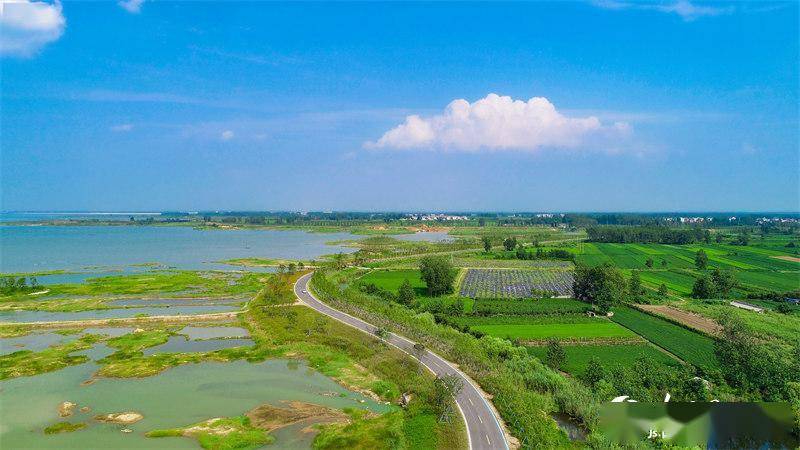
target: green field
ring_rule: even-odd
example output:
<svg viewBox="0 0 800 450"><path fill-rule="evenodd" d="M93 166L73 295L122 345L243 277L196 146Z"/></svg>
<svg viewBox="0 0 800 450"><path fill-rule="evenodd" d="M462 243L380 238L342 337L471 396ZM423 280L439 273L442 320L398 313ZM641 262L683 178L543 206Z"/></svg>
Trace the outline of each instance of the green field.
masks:
<svg viewBox="0 0 800 450"><path fill-rule="evenodd" d="M709 369L715 369L718 364L714 352L714 343L713 339L664 320L655 317L632 308L624 306L615 307L612 320L639 334L651 342L663 348L687 362L699 367Z"/></svg>
<svg viewBox="0 0 800 450"><path fill-rule="evenodd" d="M610 263L626 271L638 269L645 286L656 289L663 283L674 293L685 297L690 295L694 282L701 272L696 269L694 261L697 251L704 250L709 258L709 271L715 268L733 271L740 287L734 292L734 296L743 296L746 292L775 291L788 291L800 289L800 263L775 258L779 256L797 256L784 247L787 240L782 240L784 246L760 244L758 241L748 246L735 246L727 244L702 244L688 245L593 243L584 243L562 248L576 254L576 262L588 265ZM646 263L648 259L652 259L652 267L647 267Z"/></svg>
<svg viewBox="0 0 800 450"><path fill-rule="evenodd" d="M420 270L380 270L373 271L360 278L361 283L372 283L379 287L392 292L397 292L404 281L408 279L411 284L419 294L424 293L426 286L424 282L421 278Z"/></svg>
<svg viewBox="0 0 800 450"><path fill-rule="evenodd" d="M590 309L590 304L573 299L551 298L549 299L481 299L475 300L474 309L475 313L479 315L506 314L569 314L582 313Z"/></svg>
<svg viewBox="0 0 800 450"><path fill-rule="evenodd" d="M637 359L644 358L654 362L669 365L680 365L679 361L650 344L632 344L610 345L585 344L581 345L568 345L563 347L566 355L566 360L561 369L566 372L575 375L582 375L591 357L597 357L604 368L610 369L616 366L630 366L635 363ZM546 356L547 346L533 346L528 348L529 353L544 361Z"/></svg>
<svg viewBox="0 0 800 450"><path fill-rule="evenodd" d="M625 328L613 322L603 319L599 319L594 323L552 323L548 324L484 325L471 326L471 329L493 336L510 339L518 339L531 341L542 340L553 338L561 340L572 340L577 341L603 339L614 340L623 340L636 338L636 334Z"/></svg>

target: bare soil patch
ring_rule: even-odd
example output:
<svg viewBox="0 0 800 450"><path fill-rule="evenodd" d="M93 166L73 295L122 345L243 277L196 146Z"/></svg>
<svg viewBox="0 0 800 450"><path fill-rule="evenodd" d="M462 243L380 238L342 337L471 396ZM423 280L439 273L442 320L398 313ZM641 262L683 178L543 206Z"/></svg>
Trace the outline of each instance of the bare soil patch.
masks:
<svg viewBox="0 0 800 450"><path fill-rule="evenodd" d="M666 305L650 305L640 304L635 306L645 311L668 318L692 328L711 335L716 335L722 332L722 327L711 319Z"/></svg>
<svg viewBox="0 0 800 450"><path fill-rule="evenodd" d="M794 262L800 262L800 258L786 255L782 255L778 256L771 256L771 258L777 259Z"/></svg>
<svg viewBox="0 0 800 450"><path fill-rule="evenodd" d="M288 407L284 408L266 404L259 406L248 412L246 414L254 427L270 431L299 422L313 419L317 423L347 422L348 416L344 412L319 405L297 401L286 402Z"/></svg>

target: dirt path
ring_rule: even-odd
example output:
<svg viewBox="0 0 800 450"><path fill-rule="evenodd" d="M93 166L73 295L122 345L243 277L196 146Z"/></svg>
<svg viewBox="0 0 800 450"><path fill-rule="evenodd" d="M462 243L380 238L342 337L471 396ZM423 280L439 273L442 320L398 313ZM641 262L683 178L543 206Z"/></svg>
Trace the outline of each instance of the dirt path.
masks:
<svg viewBox="0 0 800 450"><path fill-rule="evenodd" d="M770 256L771 258L788 261L795 262L800 262L800 258L786 255L783 255L779 256Z"/></svg>
<svg viewBox="0 0 800 450"><path fill-rule="evenodd" d="M672 307L667 305L653 305L637 304L636 307L645 311L671 319L692 328L711 335L716 335L722 332L722 327L714 321L708 318Z"/></svg>

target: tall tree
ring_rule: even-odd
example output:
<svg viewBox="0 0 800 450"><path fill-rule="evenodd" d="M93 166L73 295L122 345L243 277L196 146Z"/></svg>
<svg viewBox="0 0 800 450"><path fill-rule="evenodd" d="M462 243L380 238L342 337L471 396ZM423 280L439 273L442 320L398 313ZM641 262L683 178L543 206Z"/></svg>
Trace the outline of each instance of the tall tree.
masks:
<svg viewBox="0 0 800 450"><path fill-rule="evenodd" d="M481 238L483 245L484 250L487 254L491 251L492 247L492 243L491 238L487 236L484 236Z"/></svg>
<svg viewBox="0 0 800 450"><path fill-rule="evenodd" d="M453 292L453 284L455 280L456 272L449 261L442 257L428 256L423 258L420 263L420 269L422 278L426 284L429 295L436 296Z"/></svg>
<svg viewBox="0 0 800 450"><path fill-rule="evenodd" d="M696 252L695 259L695 264L698 269L703 270L707 269L708 261L708 257L706 253L702 248Z"/></svg>
<svg viewBox="0 0 800 450"><path fill-rule="evenodd" d="M733 273L728 270L723 271L718 268L715 268L711 275L711 278L718 294L722 297L728 297L733 289L735 288L737 283Z"/></svg>
<svg viewBox="0 0 800 450"><path fill-rule="evenodd" d="M431 393L433 405L437 413L439 422L450 422L454 412L453 408L454 399L460 392L463 387L463 382L461 378L453 374L437 377L434 381L433 388Z"/></svg>
<svg viewBox="0 0 800 450"><path fill-rule="evenodd" d="M404 305L409 306L414 302L415 298L415 292L409 280L405 279L401 285L398 292L398 302Z"/></svg>
<svg viewBox="0 0 800 450"><path fill-rule="evenodd" d="M555 370L560 370L566 359L566 355L564 350L559 341L552 338L548 340L546 358L546 364Z"/></svg>
<svg viewBox="0 0 800 450"><path fill-rule="evenodd" d="M518 243L516 237L509 237L504 240L503 243L504 246L507 251L511 251L515 249L516 248Z"/></svg>
<svg viewBox="0 0 800 450"><path fill-rule="evenodd" d="M713 298L716 294L716 290L713 281L709 277L704 275L697 279L694 283L692 288L692 292L691 296L694 298L703 299Z"/></svg>
<svg viewBox="0 0 800 450"><path fill-rule="evenodd" d="M621 272L609 263L598 266L590 267L580 264L576 266L573 285L573 291L576 298L583 301L595 304L601 313L608 312L611 306L618 303L625 298L627 289L627 284Z"/></svg>
<svg viewBox="0 0 800 450"><path fill-rule="evenodd" d="M629 294L633 297L637 297L641 295L644 291L641 283L640 275L638 270L632 270L631 274L628 287L629 287Z"/></svg>

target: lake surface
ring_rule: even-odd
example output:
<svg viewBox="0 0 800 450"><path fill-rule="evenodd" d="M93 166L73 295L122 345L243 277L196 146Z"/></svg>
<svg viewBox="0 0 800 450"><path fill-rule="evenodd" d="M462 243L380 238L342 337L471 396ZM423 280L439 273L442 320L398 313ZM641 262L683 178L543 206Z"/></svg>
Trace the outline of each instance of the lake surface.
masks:
<svg viewBox="0 0 800 450"><path fill-rule="evenodd" d="M239 269L243 268L216 263L221 260L252 257L287 259L314 259L326 254L341 252L348 253L357 250L349 247L327 245L326 242L353 239L358 237L349 233L312 233L296 230L198 230L188 227L138 226L0 226L0 272L7 273L33 272L53 270L82 271L89 270L104 272L110 269L131 270L130 266L136 264L157 263L171 267L190 270Z"/></svg>
<svg viewBox="0 0 800 450"><path fill-rule="evenodd" d="M155 429L181 427L212 418L237 416L264 403L285 407L281 402L296 400L337 408L354 407L385 413L390 407L375 402L360 394L351 392L306 365L302 360L271 360L256 364L240 361L224 363L210 362L180 366L151 377L132 379L117 379L101 378L88 386L81 386L99 367L93 362L31 377L16 378L0 382L2 405L0 409L0 440L3 448L76 449L96 448L155 449L198 449L197 440L182 437L160 438L146 438L145 432ZM277 441L267 448L308 448L312 439L302 433L302 427L292 427L275 433ZM126 412L135 411L144 415L144 420L128 426L132 433L122 433L123 425L98 423L91 418L96 414ZM62 420L88 423L88 428L71 433L45 435L42 431L45 427ZM78 403L73 416L65 419L58 417L57 408L64 401ZM90 353L94 358L109 352L93 349ZM90 406L91 412L80 412L79 407Z"/></svg>

